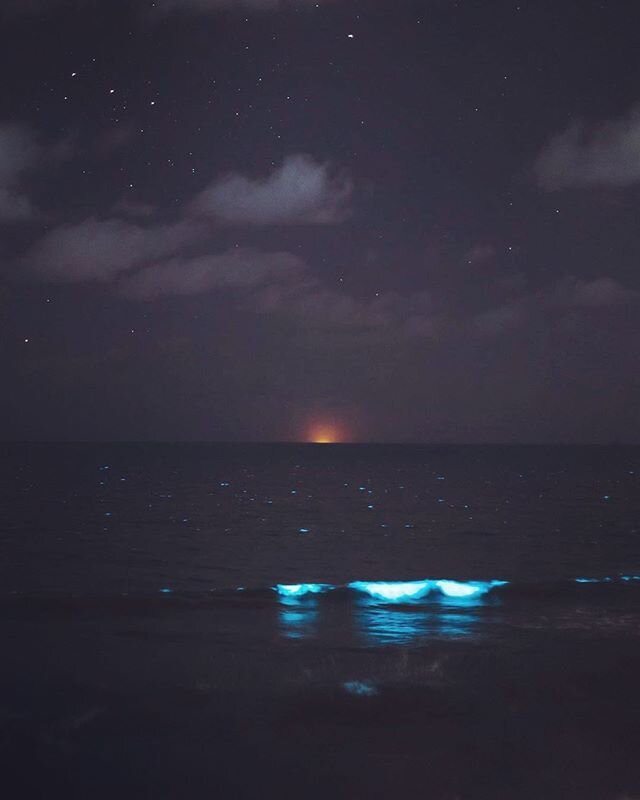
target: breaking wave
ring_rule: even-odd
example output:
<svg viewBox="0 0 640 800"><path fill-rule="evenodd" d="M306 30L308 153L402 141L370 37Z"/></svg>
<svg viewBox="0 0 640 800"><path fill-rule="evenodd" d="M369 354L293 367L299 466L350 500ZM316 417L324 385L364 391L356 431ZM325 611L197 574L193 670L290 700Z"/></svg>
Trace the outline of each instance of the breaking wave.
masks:
<svg viewBox="0 0 640 800"><path fill-rule="evenodd" d="M48 611L71 612L79 607L93 612L103 606L107 608L121 607L132 611L180 606L185 607L200 607L217 604L271 603L275 597L280 603L293 603L315 597L330 595L333 601L353 600L386 605L442 604L449 605L479 605L494 601L502 603L530 600L573 598L584 600L601 598L604 594L640 591L640 575L626 574L615 576L593 577L587 576L552 582L522 582L499 579L482 580L433 579L402 581L375 581L357 580L342 584L306 582L286 584L280 583L261 588L241 587L196 591L184 590L177 586L163 586L154 591L109 593L103 594L47 592L11 592L0 596L0 610L22 609L26 612L41 608Z"/></svg>

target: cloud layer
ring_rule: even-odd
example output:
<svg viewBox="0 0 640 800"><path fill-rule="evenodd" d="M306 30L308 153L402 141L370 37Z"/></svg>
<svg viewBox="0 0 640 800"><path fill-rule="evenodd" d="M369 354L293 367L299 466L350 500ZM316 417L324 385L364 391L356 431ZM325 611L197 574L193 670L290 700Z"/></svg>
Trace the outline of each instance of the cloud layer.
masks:
<svg viewBox="0 0 640 800"><path fill-rule="evenodd" d="M294 280L304 272L304 263L294 255L284 252L265 253L249 248L233 248L222 253L204 255L190 259L174 258L145 268L122 281L119 286L121 292L132 299L149 300L165 295L193 295L226 288L247 290L267 284L276 285L283 282Z"/></svg>
<svg viewBox="0 0 640 800"><path fill-rule="evenodd" d="M109 282L120 274L155 259L165 258L197 240L201 234L197 224L190 222L178 222L170 225L145 227L118 219L99 220L92 218L78 224L63 226L50 232L26 255L25 262L27 269L46 281L63 283L80 282Z"/></svg>
<svg viewBox="0 0 640 800"><path fill-rule="evenodd" d="M545 189L554 190L576 187L601 186L624 187L640 182L640 108L635 108L626 118L607 121L591 127L578 122L552 139L536 161L535 171L538 182Z"/></svg>
<svg viewBox="0 0 640 800"><path fill-rule="evenodd" d="M225 223L258 225L329 224L343 221L349 213L348 205L352 192L352 183L346 175L332 175L327 164L318 163L312 157L303 154L290 156L266 178L252 179L236 173L230 174L214 182L195 199L191 209L194 214L215 219Z"/></svg>

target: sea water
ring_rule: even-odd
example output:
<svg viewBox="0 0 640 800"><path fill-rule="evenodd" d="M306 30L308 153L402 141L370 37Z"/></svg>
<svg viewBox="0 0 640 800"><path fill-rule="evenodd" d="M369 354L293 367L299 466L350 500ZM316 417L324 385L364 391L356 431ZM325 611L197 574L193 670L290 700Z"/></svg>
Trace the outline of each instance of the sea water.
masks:
<svg viewBox="0 0 640 800"><path fill-rule="evenodd" d="M410 793L424 798L601 798L611 800L640 796L640 561L640 447L493 447L86 444L82 445L4 445L1 462L0 547L0 602L3 649L0 690L0 754L5 782L15 797L177 797L382 798Z"/></svg>

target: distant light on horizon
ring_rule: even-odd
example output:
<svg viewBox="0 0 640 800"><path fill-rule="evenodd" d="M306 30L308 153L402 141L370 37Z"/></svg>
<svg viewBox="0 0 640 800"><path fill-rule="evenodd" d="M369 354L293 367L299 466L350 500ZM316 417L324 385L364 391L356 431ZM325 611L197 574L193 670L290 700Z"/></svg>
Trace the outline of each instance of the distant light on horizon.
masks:
<svg viewBox="0 0 640 800"><path fill-rule="evenodd" d="M343 429L339 424L332 422L320 422L311 424L304 439L309 443L318 444L337 444L346 442L348 439Z"/></svg>

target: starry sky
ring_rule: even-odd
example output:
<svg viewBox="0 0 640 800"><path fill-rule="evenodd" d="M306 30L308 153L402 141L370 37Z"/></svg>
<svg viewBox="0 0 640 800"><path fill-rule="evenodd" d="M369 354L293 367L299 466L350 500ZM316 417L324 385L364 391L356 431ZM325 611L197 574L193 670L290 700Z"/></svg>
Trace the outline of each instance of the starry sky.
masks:
<svg viewBox="0 0 640 800"><path fill-rule="evenodd" d="M315 426L350 441L447 442L640 442L640 91L639 8L623 0L158 0L3 0L0 15L0 435L1 439L304 441Z"/></svg>

